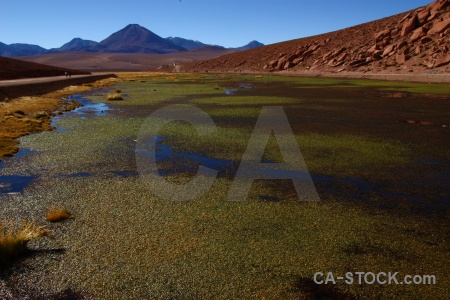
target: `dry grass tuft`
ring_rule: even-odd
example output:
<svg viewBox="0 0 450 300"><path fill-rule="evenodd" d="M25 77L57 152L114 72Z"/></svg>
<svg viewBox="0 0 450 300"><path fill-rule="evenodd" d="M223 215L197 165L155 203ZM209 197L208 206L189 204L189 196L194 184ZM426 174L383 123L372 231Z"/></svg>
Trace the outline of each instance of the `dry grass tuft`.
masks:
<svg viewBox="0 0 450 300"><path fill-rule="evenodd" d="M39 237L50 236L51 231L43 226L39 226L33 223L29 222L23 222L19 224L15 223L11 220L7 222L5 221L0 221L0 263L9 263L14 259L27 252L28 250L27 246L28 242Z"/></svg>
<svg viewBox="0 0 450 300"><path fill-rule="evenodd" d="M112 94L108 94L106 98L106 99L110 101L123 100L122 95L121 93L116 93Z"/></svg>
<svg viewBox="0 0 450 300"><path fill-rule="evenodd" d="M46 221L49 222L60 222L70 218L73 218L72 214L66 209L65 208L59 209L52 207L49 211L46 217Z"/></svg>

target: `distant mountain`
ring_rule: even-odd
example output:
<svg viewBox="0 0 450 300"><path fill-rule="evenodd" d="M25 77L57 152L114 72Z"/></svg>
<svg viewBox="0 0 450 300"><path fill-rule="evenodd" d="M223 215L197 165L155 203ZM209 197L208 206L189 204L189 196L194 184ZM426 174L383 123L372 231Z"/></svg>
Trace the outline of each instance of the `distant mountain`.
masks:
<svg viewBox="0 0 450 300"><path fill-rule="evenodd" d="M93 47L97 52L120 53L157 53L161 54L174 52L186 49L175 44L157 35L145 28L137 24L131 24L116 32L102 41L95 47Z"/></svg>
<svg viewBox="0 0 450 300"><path fill-rule="evenodd" d="M8 51L8 47L9 47L8 45L0 42L0 56L6 56L2 53L6 53L4 52Z"/></svg>
<svg viewBox="0 0 450 300"><path fill-rule="evenodd" d="M243 47L234 48L237 50L247 50L257 48L265 45L255 40L254 40L252 41L246 45L242 46Z"/></svg>
<svg viewBox="0 0 450 300"><path fill-rule="evenodd" d="M36 55L44 53L47 50L37 45L27 44L17 43L6 45L8 44L0 43L0 56L8 57L27 56Z"/></svg>
<svg viewBox="0 0 450 300"><path fill-rule="evenodd" d="M233 48L226 48L222 46L216 45L205 44L199 41L196 41L182 38L178 37L169 37L165 39L172 41L171 42L188 50L192 50L199 49L205 47L212 47L224 49L242 50L246 50L256 48L261 46L265 45L255 40L248 43L248 44L241 47Z"/></svg>
<svg viewBox="0 0 450 300"><path fill-rule="evenodd" d="M15 44L7 45L0 42L0 56L10 57L21 56L29 56L59 52L66 52L70 51L77 52L124 53L144 53L163 54L186 50L190 51L207 47L214 47L210 50L236 50L238 51L252 49L264 45L256 41L253 41L246 45L238 48L227 48L217 45L213 45L205 44L199 41L175 37L162 38L149 30L137 24L131 24L114 33L107 38L98 43L94 41L75 38L58 48L46 49L36 45L22 44Z"/></svg>
<svg viewBox="0 0 450 300"><path fill-rule="evenodd" d="M192 50L204 47L209 45L203 43L198 41L191 40L178 37L169 37L165 39L167 40L178 46L182 47L188 50Z"/></svg>
<svg viewBox="0 0 450 300"><path fill-rule="evenodd" d="M82 38L74 38L69 42L58 48L54 49L53 50L61 52L66 51L80 51L89 48L95 47L99 43L94 41L81 39Z"/></svg>

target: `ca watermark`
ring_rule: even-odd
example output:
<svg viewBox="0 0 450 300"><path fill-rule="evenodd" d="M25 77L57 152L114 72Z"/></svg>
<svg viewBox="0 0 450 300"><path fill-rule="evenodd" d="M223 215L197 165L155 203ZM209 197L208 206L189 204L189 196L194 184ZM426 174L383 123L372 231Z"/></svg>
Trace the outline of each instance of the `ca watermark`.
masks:
<svg viewBox="0 0 450 300"><path fill-rule="evenodd" d="M300 201L319 201L320 199L296 141L295 137L283 108L279 106L263 106L246 148L227 196L228 201L241 201L246 199L251 188L253 181L259 179L271 180L276 179L291 179ZM197 173L188 183L178 184L170 182L158 173L157 164L157 137L164 126L174 121L183 121L189 123L196 129L199 140L204 136L216 133L218 129L211 117L203 110L195 106L178 104L164 107L157 110L147 117L140 129L136 149L136 157L137 169L144 184L157 196L165 200L178 201L194 200L206 193L212 186L217 176L218 171L200 165ZM262 159L272 133L276 140L284 161L280 163L263 163Z"/></svg>
<svg viewBox="0 0 450 300"><path fill-rule="evenodd" d="M348 285L359 284L357 285L366 284L371 285L375 284L382 285L437 285L437 279L435 275L400 275L399 272L380 272L376 273L372 272L359 272L348 272L341 276L336 275L332 272L316 272L314 275L313 280L317 285L328 284L337 284L338 282L342 282Z"/></svg>

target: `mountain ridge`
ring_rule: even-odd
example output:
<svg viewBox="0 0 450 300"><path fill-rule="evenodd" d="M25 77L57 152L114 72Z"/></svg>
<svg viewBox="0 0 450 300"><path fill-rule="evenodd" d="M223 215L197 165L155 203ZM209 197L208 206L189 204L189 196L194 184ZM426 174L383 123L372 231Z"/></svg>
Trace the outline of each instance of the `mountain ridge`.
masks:
<svg viewBox="0 0 450 300"><path fill-rule="evenodd" d="M50 53L71 51L80 52L117 53L142 53L165 54L179 51L192 50L198 49L207 46L226 48L218 45L213 45L205 44L199 41L186 39L178 37L173 37L163 38L144 27L137 24L130 24L113 33L109 36L101 41L97 42L90 40L85 40L78 37L71 40L58 48L46 49L37 45L27 44L12 44L8 45L0 42L0 56L11 57L30 56ZM248 44L241 47L228 49L242 50L257 46L264 45L258 42L253 41Z"/></svg>

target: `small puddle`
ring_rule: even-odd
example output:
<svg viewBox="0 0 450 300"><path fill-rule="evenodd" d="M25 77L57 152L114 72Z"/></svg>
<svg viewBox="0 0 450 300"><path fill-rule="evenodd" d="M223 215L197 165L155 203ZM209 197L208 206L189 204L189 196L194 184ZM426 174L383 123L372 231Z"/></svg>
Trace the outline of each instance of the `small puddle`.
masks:
<svg viewBox="0 0 450 300"><path fill-rule="evenodd" d="M432 165L436 165L441 166L450 167L450 163L443 162L437 161L426 159L422 160L419 160L418 162L423 164Z"/></svg>
<svg viewBox="0 0 450 300"><path fill-rule="evenodd" d="M115 110L110 107L105 103L100 102L100 103L93 102L85 98L79 94L75 94L70 96L64 100L70 101L75 100L83 105L71 111L65 112L62 116L60 115L53 117L51 122L51 126L55 128L55 132L66 132L69 130L61 126L58 126L58 120L64 117L77 117L81 119L87 119L94 116L106 116L108 111Z"/></svg>
<svg viewBox="0 0 450 300"><path fill-rule="evenodd" d="M122 170L118 171L111 171L112 174L123 177L130 177L139 176L139 173L137 171L131 170Z"/></svg>
<svg viewBox="0 0 450 300"><path fill-rule="evenodd" d="M33 181L36 177L37 176L29 176L7 175L0 175L0 194L14 194L22 192L24 188L28 186L32 180Z"/></svg>
<svg viewBox="0 0 450 300"><path fill-rule="evenodd" d="M244 89L252 89L256 88L251 84L247 83L239 83L238 86L239 88ZM225 94L228 95L234 95L238 90L238 88L228 88L225 90Z"/></svg>
<svg viewBox="0 0 450 300"><path fill-rule="evenodd" d="M0 194L14 194L22 192L24 188L28 186L31 181L37 178L37 176L31 175L27 176L21 175L0 175ZM0 162L0 170L5 168L5 162L9 160L13 160L19 158L35 153L40 152L38 151L26 148L21 148L13 157L2 159Z"/></svg>
<svg viewBox="0 0 450 300"><path fill-rule="evenodd" d="M92 176L92 174L87 172L81 172L77 173L69 174L58 175L54 177L68 177L73 178L88 177Z"/></svg>
<svg viewBox="0 0 450 300"><path fill-rule="evenodd" d="M162 168L158 169L158 173L162 176L175 175L173 174L196 172L199 165L218 171L223 173L232 168L236 164L232 161L224 160L212 158L192 153L180 152L173 151L172 147L162 144L165 138L158 136L152 138L155 143L155 150L154 152L148 149L137 149L138 155L142 155L142 157L148 157L154 153L155 157L157 163L163 165L167 164L171 167L167 168ZM172 167L176 165L176 168Z"/></svg>
<svg viewBox="0 0 450 300"><path fill-rule="evenodd" d="M39 151L26 148L22 148L13 156L16 157L23 157L23 156L35 153L38 153Z"/></svg>
<svg viewBox="0 0 450 300"><path fill-rule="evenodd" d="M69 131L67 129L57 125L58 120L62 117L58 116L54 116L51 121L51 124L49 124L53 127L51 128L56 128L52 131L57 132L65 132Z"/></svg>
<svg viewBox="0 0 450 300"><path fill-rule="evenodd" d="M229 160L217 159L195 154L174 151L170 146L162 144L164 138L159 136L152 138L156 144L155 158L157 162L163 166L165 162L172 168L163 168L158 170L159 175L164 176L185 173L196 172L199 165L219 171L219 175L234 176L237 170L238 164ZM357 200L364 199L365 196L372 194L377 194L381 196L398 199L407 199L411 201L422 201L426 200L423 196L417 195L404 194L380 189L377 185L358 178L328 176L328 175L309 173L315 185L321 190L327 193L335 195L345 195L346 198ZM285 178L288 174L291 178L297 178L309 175L302 171L298 171L278 169L263 169L256 171L264 176L269 175L275 177ZM268 195L261 195L259 200L274 202L282 200L282 199ZM139 155L144 153L144 157L153 153L147 149L138 149Z"/></svg>
<svg viewBox="0 0 450 300"><path fill-rule="evenodd" d="M225 91L226 96L227 95L232 95L236 93L237 89L231 88L227 89Z"/></svg>
<svg viewBox="0 0 450 300"><path fill-rule="evenodd" d="M68 113L73 113L78 115L82 115L90 117L91 116L103 116L107 115L107 112L114 109L109 107L106 103L100 102L99 103L90 101L79 94L76 94L69 97L70 100L75 100L82 104L83 106L77 108L70 112Z"/></svg>
<svg viewBox="0 0 450 300"><path fill-rule="evenodd" d="M32 154L37 153L40 151L30 149L28 148L20 148L20 149L14 156L10 157L5 157L0 160L0 169L3 169L5 166L5 162L26 156Z"/></svg>
<svg viewBox="0 0 450 300"><path fill-rule="evenodd" d="M239 87L245 89L253 89L254 87L254 86L248 83L239 83Z"/></svg>
<svg viewBox="0 0 450 300"><path fill-rule="evenodd" d="M184 165L184 168L179 169L174 172L170 170L163 171L162 173L167 173L171 174L181 172L189 172L196 171L199 165L218 171L224 171L234 166L234 162L226 160L216 159L196 154L191 153L179 152L175 152L170 146L164 145L162 143L164 139L161 137L156 137L156 161L162 163L166 162L173 163L185 161L187 160L190 164Z"/></svg>

